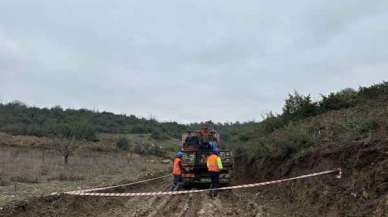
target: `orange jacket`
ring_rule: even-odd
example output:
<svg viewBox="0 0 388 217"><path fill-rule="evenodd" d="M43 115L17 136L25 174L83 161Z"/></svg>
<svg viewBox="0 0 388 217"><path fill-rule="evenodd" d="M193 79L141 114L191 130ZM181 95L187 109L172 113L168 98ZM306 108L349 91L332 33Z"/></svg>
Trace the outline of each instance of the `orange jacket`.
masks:
<svg viewBox="0 0 388 217"><path fill-rule="evenodd" d="M211 154L207 159L207 163L208 171L211 172L220 172L223 168L222 161L221 163L221 158L215 154Z"/></svg>
<svg viewBox="0 0 388 217"><path fill-rule="evenodd" d="M182 175L182 160L181 158L177 158L174 160L173 167L173 174L174 176L178 176Z"/></svg>

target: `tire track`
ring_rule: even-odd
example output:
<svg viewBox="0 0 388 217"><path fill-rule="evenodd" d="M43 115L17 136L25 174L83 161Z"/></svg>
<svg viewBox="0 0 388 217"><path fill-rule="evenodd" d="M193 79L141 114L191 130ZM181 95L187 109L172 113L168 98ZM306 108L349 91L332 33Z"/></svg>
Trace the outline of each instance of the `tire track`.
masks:
<svg viewBox="0 0 388 217"><path fill-rule="evenodd" d="M33 207L29 208L31 212L40 215L31 215L27 213L19 212L18 217L37 216L47 217L58 216L69 217L71 216L88 217L92 216L97 217L155 217L159 216L188 217L207 217L230 216L266 216L262 214L262 207L257 202L257 195L251 192L245 191L227 191L220 192L216 198L210 198L207 193L196 193L184 195L179 195L152 197L110 198L90 198L64 197L58 197L58 199L53 201L47 201L43 198L35 203ZM135 188L125 189L120 190L135 191L165 191L170 189L170 180L165 180L158 183L140 185ZM43 210L48 210L56 212L47 212Z"/></svg>
<svg viewBox="0 0 388 217"><path fill-rule="evenodd" d="M159 197L149 197L145 198L136 198L135 203L136 208L135 208L134 212L130 212L133 210L128 210L130 214L134 214L129 216L131 216L140 217L154 215L153 213L155 212L154 207L162 207L165 202L166 204L169 199L170 198L163 197L165 198ZM165 182L158 190L166 191L170 189L170 185L171 186L169 182ZM148 201L145 205L145 200L146 202L148 199ZM156 189L151 189L154 190Z"/></svg>
<svg viewBox="0 0 388 217"><path fill-rule="evenodd" d="M182 213L180 213L176 216L180 217L184 217L185 216L190 217L194 217L198 216L198 212L201 208L201 202L203 199L204 194L193 194L195 195L190 195L189 202L186 204L187 206L186 210Z"/></svg>

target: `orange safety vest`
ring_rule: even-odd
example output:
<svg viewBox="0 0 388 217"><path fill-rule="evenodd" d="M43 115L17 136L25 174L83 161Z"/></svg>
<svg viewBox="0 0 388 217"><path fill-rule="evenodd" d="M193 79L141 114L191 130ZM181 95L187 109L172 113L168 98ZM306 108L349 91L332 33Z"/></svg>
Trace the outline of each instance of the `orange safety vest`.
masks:
<svg viewBox="0 0 388 217"><path fill-rule="evenodd" d="M182 159L178 158L177 157L174 161L173 166L173 174L174 176L178 176L182 175Z"/></svg>
<svg viewBox="0 0 388 217"><path fill-rule="evenodd" d="M220 168L218 166L217 162L218 156L215 154L210 155L207 159L207 163L208 171L211 172L220 172Z"/></svg>

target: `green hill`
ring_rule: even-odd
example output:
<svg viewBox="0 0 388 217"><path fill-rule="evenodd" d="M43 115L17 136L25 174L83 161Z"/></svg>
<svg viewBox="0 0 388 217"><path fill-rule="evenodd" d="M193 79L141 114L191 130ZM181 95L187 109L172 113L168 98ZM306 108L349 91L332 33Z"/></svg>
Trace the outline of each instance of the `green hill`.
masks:
<svg viewBox="0 0 388 217"><path fill-rule="evenodd" d="M250 182L260 180L268 180L293 176L340 167L344 169L344 178L340 180L328 177L322 177L266 189L260 192L260 200L265 201L267 211L275 216L280 213L285 216L383 216L388 204L388 82L365 88L361 88L357 91L349 89L323 97L320 102L312 102L309 96L303 96L296 93L290 96L286 101L282 114L277 115L269 114L265 120L245 130L239 131L233 139L235 144L240 144L235 149L235 155L237 164L236 175L240 182Z"/></svg>
<svg viewBox="0 0 388 217"><path fill-rule="evenodd" d="M124 134L150 134L153 138L158 139L179 138L182 132L186 130L186 127L175 122L164 122L162 123L152 119L139 118L133 115L128 116L115 114L108 112L97 112L85 109L63 109L58 106L51 108L46 108L30 107L20 102L13 102L6 104L0 104L0 130L8 133L22 135L45 136L70 136L66 134L76 135L76 137L92 140L96 138L95 133L101 133Z"/></svg>

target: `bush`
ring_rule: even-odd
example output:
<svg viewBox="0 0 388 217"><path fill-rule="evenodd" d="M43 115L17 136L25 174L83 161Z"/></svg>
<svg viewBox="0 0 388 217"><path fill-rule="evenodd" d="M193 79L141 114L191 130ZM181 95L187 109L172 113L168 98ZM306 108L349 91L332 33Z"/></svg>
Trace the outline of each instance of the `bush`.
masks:
<svg viewBox="0 0 388 217"><path fill-rule="evenodd" d="M276 130L281 128L287 125L287 121L281 116L276 116L271 112L267 114L266 115L263 121L259 125L261 129L264 134L269 134Z"/></svg>
<svg viewBox="0 0 388 217"><path fill-rule="evenodd" d="M52 130L55 136L57 137L69 139L83 140L92 141L97 141L96 131L95 129L89 122L85 121L77 121L70 124L68 123L64 123L55 125Z"/></svg>
<svg viewBox="0 0 388 217"><path fill-rule="evenodd" d="M145 154L145 146L141 144L136 144L133 146L133 150L132 151L137 154Z"/></svg>
<svg viewBox="0 0 388 217"><path fill-rule="evenodd" d="M160 156L164 154L164 152L160 146L158 145L152 144L148 146L147 154L152 155Z"/></svg>
<svg viewBox="0 0 388 217"><path fill-rule="evenodd" d="M137 144L133 146L132 151L137 154L144 155L150 155L163 156L167 153L159 146L154 144Z"/></svg>
<svg viewBox="0 0 388 217"><path fill-rule="evenodd" d="M357 102L358 94L355 90L349 88L341 91L337 93L331 93L327 96L322 96L322 100L319 102L320 112L326 112L332 110L337 110L350 107L355 106Z"/></svg>
<svg viewBox="0 0 388 217"><path fill-rule="evenodd" d="M381 95L385 95L388 94L388 81L387 83L386 81L379 84L376 84L369 87L361 87L359 90L359 95L362 97L367 98L365 99L375 98Z"/></svg>
<svg viewBox="0 0 388 217"><path fill-rule="evenodd" d="M165 140L169 138L165 133L161 133L160 131L155 131L151 133L151 138L155 139L156 140Z"/></svg>
<svg viewBox="0 0 388 217"><path fill-rule="evenodd" d="M379 125L376 120L372 119L347 119L344 124L346 129L347 129L353 132L353 134L358 135L362 135L375 131L379 126Z"/></svg>
<svg viewBox="0 0 388 217"><path fill-rule="evenodd" d="M116 144L116 145L119 150L128 151L130 148L129 142L127 138L123 137L121 137Z"/></svg>
<svg viewBox="0 0 388 217"><path fill-rule="evenodd" d="M283 108L283 112L282 116L287 120L299 120L316 115L318 112L319 108L317 104L318 103L312 102L310 95L305 96L301 95L297 92L294 92L294 94L289 94L289 96L287 100L286 98L285 104Z"/></svg>

